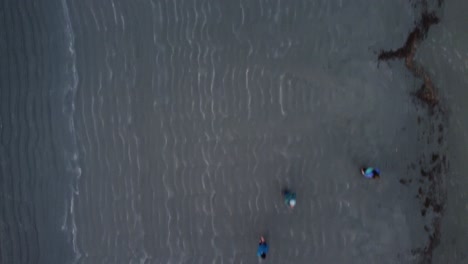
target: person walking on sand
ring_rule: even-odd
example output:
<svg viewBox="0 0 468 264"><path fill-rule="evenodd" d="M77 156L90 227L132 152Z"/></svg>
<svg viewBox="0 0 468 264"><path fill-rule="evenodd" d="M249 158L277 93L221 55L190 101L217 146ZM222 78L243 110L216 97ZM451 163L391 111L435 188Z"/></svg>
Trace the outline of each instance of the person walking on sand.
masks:
<svg viewBox="0 0 468 264"><path fill-rule="evenodd" d="M267 244L265 239L262 235L260 238L260 240L258 245L257 256L263 258L261 259L265 259L269 249L268 244Z"/></svg>
<svg viewBox="0 0 468 264"><path fill-rule="evenodd" d="M284 201L287 206L291 208L291 209L295 207L296 203L296 193L293 192L289 190L285 189L283 192Z"/></svg>
<svg viewBox="0 0 468 264"><path fill-rule="evenodd" d="M370 167L362 167L361 170L361 174L365 177L371 179L379 179L380 177L380 170L376 168Z"/></svg>

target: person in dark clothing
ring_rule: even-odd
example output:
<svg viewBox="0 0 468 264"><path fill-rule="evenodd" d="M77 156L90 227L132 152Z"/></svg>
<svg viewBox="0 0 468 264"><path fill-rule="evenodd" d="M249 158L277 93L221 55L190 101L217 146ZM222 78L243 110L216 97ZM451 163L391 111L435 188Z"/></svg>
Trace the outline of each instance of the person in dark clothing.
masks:
<svg viewBox="0 0 468 264"><path fill-rule="evenodd" d="M283 191L283 195L285 204L291 208L294 208L296 204L296 193L295 193L291 191L286 189L284 190Z"/></svg>

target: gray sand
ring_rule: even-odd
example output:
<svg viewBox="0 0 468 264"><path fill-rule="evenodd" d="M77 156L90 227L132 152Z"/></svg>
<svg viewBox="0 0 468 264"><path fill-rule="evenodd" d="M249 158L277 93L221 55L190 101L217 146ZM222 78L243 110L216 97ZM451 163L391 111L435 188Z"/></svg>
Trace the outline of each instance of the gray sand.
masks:
<svg viewBox="0 0 468 264"><path fill-rule="evenodd" d="M326 1L314 3L231 2L227 4L215 3L159 2L137 5L121 2L110 8L95 3L73 2L69 6L76 37L75 45L80 83L77 96L76 123L83 175L78 184L79 193L76 197L77 247L82 260L91 263L113 262L188 263L257 263L256 245L259 234L265 234L270 244L268 262L278 263L407 263L415 261L410 249L423 246L427 240L419 214L419 202L410 188L402 188L398 178L408 174L408 161L416 160L421 146L417 141L418 128L415 121L418 111L408 94L415 82L400 63L377 65L375 50L401 45L414 20L412 8L406 1L353 4ZM383 170L382 181L367 181L359 175L359 165L376 164ZM298 207L292 212L282 205L281 188L286 186L298 191Z"/></svg>
<svg viewBox="0 0 468 264"><path fill-rule="evenodd" d="M2 126L9 128L1 136L3 200L1 210L0 261L8 263L258 263L256 249L259 236L264 235L271 246L266 263L419 263L422 257L413 251L428 246L431 223L438 215L421 216L422 200L415 198L419 187L427 188L427 182L420 183L418 161L438 150L450 160L450 172L441 176L442 189L448 193L440 246L434 251L433 263L465 263L468 227L467 186L465 158L468 128L466 98L468 59L465 6L450 1L439 8L430 3L441 19L441 23L433 27L418 53L417 60L427 69L438 88L442 107L448 111L432 120L426 108L411 95L422 83L405 69L403 61L377 62L379 50L400 48L419 17L419 7L406 0L346 1L333 0L301 1L228 0L222 1L124 1L61 0L49 4L21 5L20 12L4 4L5 16L0 28L28 28L25 33L7 34L0 51L9 55L2 63L2 103ZM427 143L429 126L444 124L446 134L442 144ZM282 202L281 191L285 186L297 192L298 204L293 211ZM360 175L359 168L364 165L377 166L382 170L381 180L367 180ZM411 180L411 184L401 184L400 179Z"/></svg>

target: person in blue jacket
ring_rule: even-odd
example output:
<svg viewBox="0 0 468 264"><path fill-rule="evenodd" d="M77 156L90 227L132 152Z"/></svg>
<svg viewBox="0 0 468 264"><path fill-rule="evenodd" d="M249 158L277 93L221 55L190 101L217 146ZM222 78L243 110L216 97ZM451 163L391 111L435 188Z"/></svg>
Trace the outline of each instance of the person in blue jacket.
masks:
<svg viewBox="0 0 468 264"><path fill-rule="evenodd" d="M267 243L263 236L261 236L260 240L258 245L257 256L263 258L261 259L265 259L269 248Z"/></svg>
<svg viewBox="0 0 468 264"><path fill-rule="evenodd" d="M361 167L361 172L364 177L371 179L379 179L380 177L380 170L376 168L370 167L363 167L362 169Z"/></svg>

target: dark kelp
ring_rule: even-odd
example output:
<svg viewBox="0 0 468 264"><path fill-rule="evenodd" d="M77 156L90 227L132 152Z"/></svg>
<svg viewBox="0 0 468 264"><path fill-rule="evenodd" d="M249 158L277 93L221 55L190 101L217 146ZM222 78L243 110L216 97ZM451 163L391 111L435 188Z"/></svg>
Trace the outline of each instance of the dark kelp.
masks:
<svg viewBox="0 0 468 264"><path fill-rule="evenodd" d="M425 125L428 133L423 132L419 140L427 142L429 144L436 142L434 152L428 157L423 153L418 161L420 178L418 182L421 184L415 197L421 201L421 217L431 216L430 226L424 225L424 229L428 234L428 240L424 248L417 248L412 250L412 253L420 256L420 263L432 263L432 258L433 250L440 244L441 228L441 222L445 206L446 198L446 192L444 186L444 176L447 172L448 168L448 164L444 150L444 133L445 113L439 104L439 99L431 77L424 67L415 61L415 55L420 44L426 37L431 26L439 23L440 19L436 15L435 11L428 12L427 0L418 1L422 8L421 15L413 30L409 34L403 46L395 50L381 50L378 56L378 62L401 59L405 61L405 66L414 76L422 81L420 88L416 91L412 93L416 98L427 106L429 111L429 118L418 117L417 122L420 125ZM411 183L411 179L400 179L400 184L407 185ZM411 164L408 169L417 172L417 165ZM443 0L438 0L438 7L441 7ZM424 120L428 122L421 122Z"/></svg>

